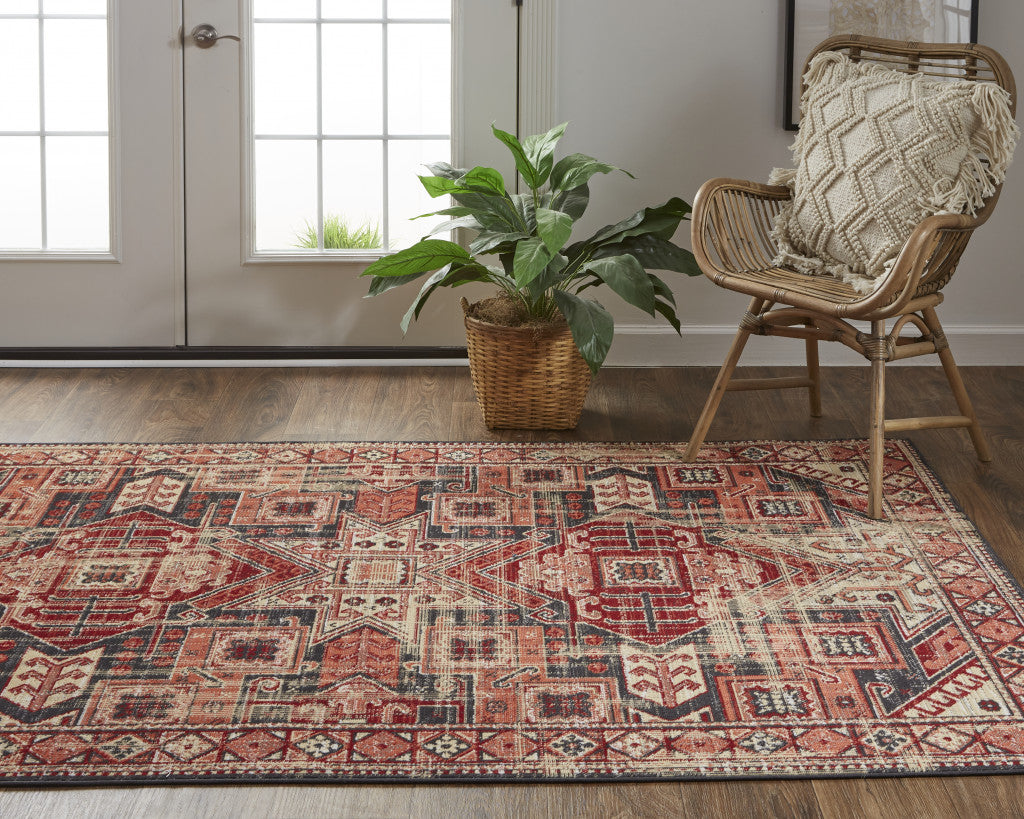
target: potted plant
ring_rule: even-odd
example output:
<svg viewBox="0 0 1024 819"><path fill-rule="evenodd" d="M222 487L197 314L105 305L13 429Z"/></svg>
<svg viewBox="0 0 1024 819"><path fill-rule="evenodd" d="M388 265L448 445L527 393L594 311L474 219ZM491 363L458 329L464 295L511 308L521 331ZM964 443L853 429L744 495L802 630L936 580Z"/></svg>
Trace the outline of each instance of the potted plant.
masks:
<svg viewBox="0 0 1024 819"><path fill-rule="evenodd" d="M515 194L497 169L485 167L461 169L442 162L426 165L432 175L419 177L431 197L450 196L456 205L424 216L450 216L417 244L373 262L362 275L372 278L368 296L375 296L429 274L400 324L404 333L436 289L483 281L498 287L498 296L470 305L463 299L471 374L487 427L570 428L576 425L591 378L603 364L613 339L614 318L597 300L580 295L591 287L606 286L628 303L653 316L659 313L679 332L672 289L649 269L701 275L691 252L672 244L671 238L692 208L676 197L660 206L642 209L620 222L604 227L586 239L570 242L574 224L588 207L591 177L622 170L583 154L575 153L554 161L554 150L567 125L562 124L545 133L520 139L493 126L493 134L509 148L527 191ZM477 232L467 247L430 236L463 227ZM493 265L479 258L494 256Z"/></svg>

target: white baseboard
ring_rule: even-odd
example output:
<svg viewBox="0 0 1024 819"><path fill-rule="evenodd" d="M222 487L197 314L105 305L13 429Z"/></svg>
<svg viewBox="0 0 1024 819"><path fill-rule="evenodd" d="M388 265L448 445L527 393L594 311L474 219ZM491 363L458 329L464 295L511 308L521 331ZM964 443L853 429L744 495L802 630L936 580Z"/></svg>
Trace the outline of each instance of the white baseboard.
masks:
<svg viewBox="0 0 1024 819"><path fill-rule="evenodd" d="M720 366L736 331L736 325L685 325L680 338L668 326L617 324L615 331L615 341L606 364L613 366ZM466 359L426 359L402 358L399 348L394 359L171 360L100 360L94 361L0 360L0 368L27 367L144 367L148 368L201 367L379 367L402 366L466 366ZM1024 325L946 325L946 333L958 365L1024 366ZM800 365L804 363L804 345L800 340L756 337L750 338L740 362L741 366ZM821 365L832 366L861 366L866 360L841 344L820 344ZM897 363L901 365L937 365L937 359L929 355Z"/></svg>
<svg viewBox="0 0 1024 819"><path fill-rule="evenodd" d="M614 366L717 366L722 363L737 329L735 325L691 325L682 327L682 337L677 336L671 328L658 325L618 325L615 330L615 340L607 364ZM945 325L946 334L957 363L961 365L1024 365L1024 325ZM753 336L748 342L740 362L740 366L797 365L804 363L804 343L799 340ZM831 366L858 366L865 363L865 359L843 345L834 343L819 344L821 364ZM910 365L938 365L938 360L932 356L923 356L898 363Z"/></svg>

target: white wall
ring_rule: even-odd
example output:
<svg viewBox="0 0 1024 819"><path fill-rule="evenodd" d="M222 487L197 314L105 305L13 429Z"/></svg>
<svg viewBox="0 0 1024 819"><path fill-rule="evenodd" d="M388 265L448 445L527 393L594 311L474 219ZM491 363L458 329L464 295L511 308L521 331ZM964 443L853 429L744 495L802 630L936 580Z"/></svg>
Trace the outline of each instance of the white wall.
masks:
<svg viewBox="0 0 1024 819"><path fill-rule="evenodd" d="M677 194L690 202L703 180L720 175L765 181L771 168L790 164L788 147L794 135L782 128L785 3L781 0L635 0L557 0L556 121L571 121L559 152L580 151L632 171L637 182L622 175L594 180L592 204L584 225L596 228ZM1016 167L1012 167L997 211L971 242L940 312L960 363L1024 364L1024 326L1018 306L1024 302L1024 232L1020 228L1024 194L1024 147ZM609 363L719 364L747 299L714 287L707 279L673 279L684 327L683 340L631 308L616 309L617 335ZM1000 50L1024 86L1024 1L986 0L981 4L979 40ZM741 363L797 363L803 343L777 339L753 339ZM858 364L864 361L841 345L824 345L822 358L833 363ZM677 241L689 247L688 231L681 229Z"/></svg>

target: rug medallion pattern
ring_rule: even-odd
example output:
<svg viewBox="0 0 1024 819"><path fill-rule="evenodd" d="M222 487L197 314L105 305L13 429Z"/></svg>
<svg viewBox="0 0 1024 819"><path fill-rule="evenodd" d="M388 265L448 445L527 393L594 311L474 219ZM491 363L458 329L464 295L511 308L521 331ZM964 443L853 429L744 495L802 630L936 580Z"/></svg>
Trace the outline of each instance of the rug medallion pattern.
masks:
<svg viewBox="0 0 1024 819"><path fill-rule="evenodd" d="M548 779L846 775L1020 770L1024 757L1024 608L1019 588L906 442L888 441L885 482L890 522L865 517L866 453L861 442L754 442L708 445L699 463L684 463L673 444L422 444L44 445L0 446L0 782Z"/></svg>

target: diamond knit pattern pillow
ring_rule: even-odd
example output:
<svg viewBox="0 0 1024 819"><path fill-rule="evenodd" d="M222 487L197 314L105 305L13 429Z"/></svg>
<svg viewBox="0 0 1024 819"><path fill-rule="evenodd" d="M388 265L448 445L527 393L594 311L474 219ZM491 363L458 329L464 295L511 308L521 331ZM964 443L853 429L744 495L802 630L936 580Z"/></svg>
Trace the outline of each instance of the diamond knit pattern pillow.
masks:
<svg viewBox="0 0 1024 819"><path fill-rule="evenodd" d="M801 128L793 147L796 170L775 169L771 182L790 186L794 196L778 216L773 234L778 246L777 265L787 265L808 274L833 275L863 293L871 292L881 281L917 223L929 215L946 212L973 214L1004 178L1020 133L1010 114L1008 92L993 83L935 80L870 64L856 63L838 52L823 52L813 59L804 78L807 89L801 101Z"/></svg>

